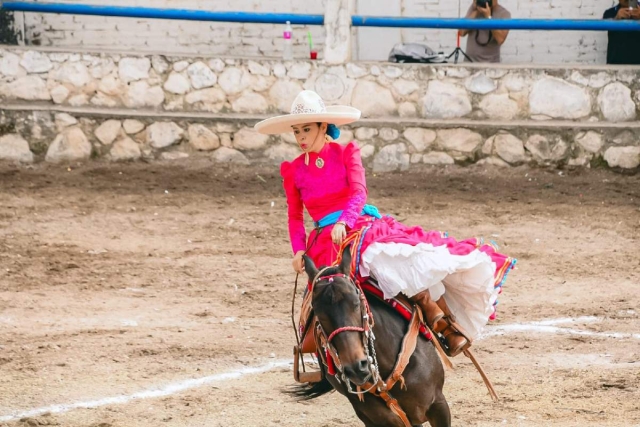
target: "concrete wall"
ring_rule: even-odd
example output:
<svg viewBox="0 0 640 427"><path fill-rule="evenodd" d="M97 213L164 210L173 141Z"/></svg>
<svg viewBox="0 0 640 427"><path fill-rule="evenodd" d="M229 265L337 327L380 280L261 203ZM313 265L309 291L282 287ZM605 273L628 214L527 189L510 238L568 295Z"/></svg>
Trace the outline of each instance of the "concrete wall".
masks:
<svg viewBox="0 0 640 427"><path fill-rule="evenodd" d="M352 63L331 67L317 62L256 61L198 57L126 56L102 53L83 54L12 48L0 49L0 158L30 161L41 159L60 163L102 156L115 160L154 158L173 159L210 152L213 159L220 162L281 161L299 154L292 135L273 137L259 136L250 128L258 119L288 111L294 98L303 88L315 90L330 104L349 104L363 111L363 121L344 130L342 143L355 138L360 142L367 165L380 172L402 170L418 164L440 164L480 162L506 166L528 163L559 166L585 167L603 162L612 167L635 169L640 163L640 124L637 120L640 107L640 70L624 67L610 67L570 69L542 67L525 69L516 66L382 65L371 63Z"/></svg>
<svg viewBox="0 0 640 427"><path fill-rule="evenodd" d="M27 44L68 47L99 47L107 49L130 49L134 50L219 55L277 57L281 56L281 27L272 25L205 23L74 16L62 15L24 14ZM552 32L512 31L503 49L503 62L550 64L558 63L605 63L607 34L599 32ZM403 41L424 43L439 51L450 52L455 45L455 30L391 29L367 29L358 29L356 60L386 60L393 44ZM324 12L323 2L311 2L303 0L183 0L179 2L168 0L112 0L108 3L115 5L246 11L307 13L320 14ZM502 4L517 18L562 18L599 19L606 8L612 6L612 0L502 0ZM464 14L469 4L467 0L454 1L436 0L357 0L359 14L396 16L457 17ZM306 34L307 28L296 28L294 32L296 52L299 57L307 57ZM317 44L322 44L325 32L319 27L310 27ZM98 0L81 1L91 4L104 4Z"/></svg>

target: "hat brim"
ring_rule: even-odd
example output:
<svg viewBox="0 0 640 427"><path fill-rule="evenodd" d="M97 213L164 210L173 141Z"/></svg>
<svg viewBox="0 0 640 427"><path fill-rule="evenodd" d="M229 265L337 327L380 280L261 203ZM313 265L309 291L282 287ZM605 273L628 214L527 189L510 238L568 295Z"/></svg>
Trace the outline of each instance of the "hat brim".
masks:
<svg viewBox="0 0 640 427"><path fill-rule="evenodd" d="M330 106L326 108L326 113L315 113L293 114L278 116L261 121L255 125L255 129L262 134L274 135L292 132L292 126L309 123L326 123L338 126L353 123L360 119L361 113L358 109L346 106Z"/></svg>

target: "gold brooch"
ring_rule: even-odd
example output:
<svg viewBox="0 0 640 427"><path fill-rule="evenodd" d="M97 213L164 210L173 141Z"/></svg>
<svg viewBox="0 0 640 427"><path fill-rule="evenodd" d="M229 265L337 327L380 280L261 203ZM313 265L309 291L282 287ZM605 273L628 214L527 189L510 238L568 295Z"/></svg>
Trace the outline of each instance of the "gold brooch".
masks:
<svg viewBox="0 0 640 427"><path fill-rule="evenodd" d="M317 167L321 169L324 165L324 162L322 158L318 157L315 162Z"/></svg>

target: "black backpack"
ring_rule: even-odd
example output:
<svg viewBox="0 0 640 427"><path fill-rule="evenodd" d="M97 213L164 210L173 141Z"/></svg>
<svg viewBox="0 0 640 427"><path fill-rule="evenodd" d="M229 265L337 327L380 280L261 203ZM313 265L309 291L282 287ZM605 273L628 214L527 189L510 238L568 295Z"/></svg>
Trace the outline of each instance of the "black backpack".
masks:
<svg viewBox="0 0 640 427"><path fill-rule="evenodd" d="M446 58L443 52L437 53L430 48L428 46L416 43L402 43L394 46L389 55L389 61L396 63L446 63Z"/></svg>

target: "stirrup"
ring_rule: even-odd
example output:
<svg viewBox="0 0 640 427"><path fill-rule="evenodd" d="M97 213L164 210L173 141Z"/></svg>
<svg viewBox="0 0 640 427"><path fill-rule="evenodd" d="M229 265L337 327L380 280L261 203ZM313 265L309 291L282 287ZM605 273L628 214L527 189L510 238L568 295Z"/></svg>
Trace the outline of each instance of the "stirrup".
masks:
<svg viewBox="0 0 640 427"><path fill-rule="evenodd" d="M294 346L293 352L294 356L293 370L294 380L299 383L316 383L322 381L322 371L304 372L300 372L300 366L301 354L300 350L298 346Z"/></svg>
<svg viewBox="0 0 640 427"><path fill-rule="evenodd" d="M456 322L452 320L450 316L445 316L436 326L434 330L438 335L440 341L448 356L451 357L455 357L471 347L472 341L461 327ZM449 342L451 338L463 339L465 342L456 346L454 349Z"/></svg>
<svg viewBox="0 0 640 427"><path fill-rule="evenodd" d="M467 350L471 347L471 342L462 334L454 330L451 327L441 333L442 338L441 341L443 343L443 347L448 356L452 358L457 356ZM454 348L452 348L449 337L453 336L452 335L464 341L460 343ZM451 331L447 335L444 334L447 330Z"/></svg>

